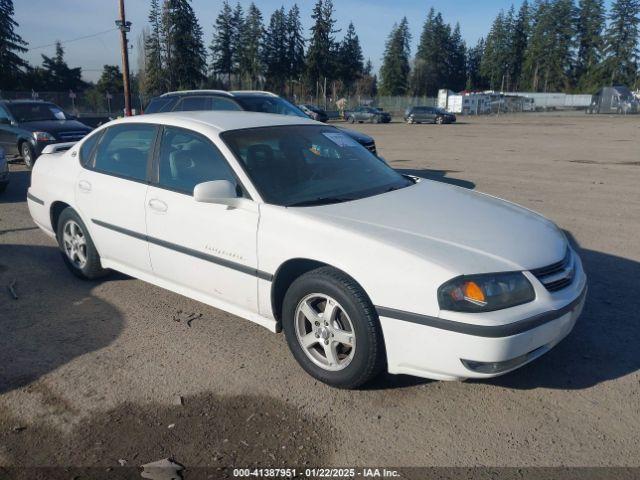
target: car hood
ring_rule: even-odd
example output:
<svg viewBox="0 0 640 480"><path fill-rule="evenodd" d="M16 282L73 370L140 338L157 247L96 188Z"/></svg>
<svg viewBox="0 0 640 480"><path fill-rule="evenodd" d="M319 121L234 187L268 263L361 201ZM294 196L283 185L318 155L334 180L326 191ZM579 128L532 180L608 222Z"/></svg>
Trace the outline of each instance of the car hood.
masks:
<svg viewBox="0 0 640 480"><path fill-rule="evenodd" d="M561 260L566 252L567 244L565 236L554 223L527 209L492 196L434 181L422 180L413 186L360 200L323 206L305 208L305 214L313 216L318 221L330 223L391 247L404 250L459 274L482 273L515 270L527 270L548 265Z"/></svg>
<svg viewBox="0 0 640 480"><path fill-rule="evenodd" d="M359 143L364 144L369 144L374 142L374 139L371 137L358 131L338 126L337 128L343 132L348 135Z"/></svg>
<svg viewBox="0 0 640 480"><path fill-rule="evenodd" d="M76 131L80 131L84 130L88 132L92 130L90 127L76 120L48 120L44 121L23 122L18 126L22 129L33 132L38 131L43 131L55 134L61 132Z"/></svg>

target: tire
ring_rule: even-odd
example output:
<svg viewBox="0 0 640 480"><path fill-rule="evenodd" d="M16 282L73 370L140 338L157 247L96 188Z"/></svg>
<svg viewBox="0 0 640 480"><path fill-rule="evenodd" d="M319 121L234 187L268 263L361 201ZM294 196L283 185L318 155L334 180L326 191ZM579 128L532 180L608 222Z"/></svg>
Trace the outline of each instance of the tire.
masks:
<svg viewBox="0 0 640 480"><path fill-rule="evenodd" d="M91 238L85 225L77 214L72 208L68 207L61 212L56 229L58 243L63 259L65 263L72 273L80 278L88 280L99 278L109 273L111 271L102 268L100 257ZM80 238L84 238L84 243L79 242ZM76 252L74 255L70 252Z"/></svg>
<svg viewBox="0 0 640 480"><path fill-rule="evenodd" d="M283 327L289 347L295 359L308 374L324 383L337 388L352 389L362 386L378 375L384 367L386 363L384 342L381 329L375 309L363 290L354 280L344 273L331 267L322 267L304 274L294 281L286 293L283 304ZM335 308L334 313L324 326L324 309L330 301ZM313 311L311 318L302 312L303 305L310 306ZM310 342L306 349L302 344L302 336ZM331 358L326 355L327 351L333 352ZM339 341L345 338L351 345Z"/></svg>
<svg viewBox="0 0 640 480"><path fill-rule="evenodd" d="M35 153L28 141L23 141L20 146L20 154L26 167L31 170L36 161L35 157Z"/></svg>

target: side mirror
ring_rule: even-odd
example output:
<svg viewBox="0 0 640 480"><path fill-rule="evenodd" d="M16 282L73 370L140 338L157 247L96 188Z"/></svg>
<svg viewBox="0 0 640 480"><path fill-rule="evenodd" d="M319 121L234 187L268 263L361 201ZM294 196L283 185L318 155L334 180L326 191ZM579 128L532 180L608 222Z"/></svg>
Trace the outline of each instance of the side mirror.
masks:
<svg viewBox="0 0 640 480"><path fill-rule="evenodd" d="M234 206L238 203L238 197L235 184L227 180L216 180L200 183L195 186L193 196L196 202L219 204Z"/></svg>

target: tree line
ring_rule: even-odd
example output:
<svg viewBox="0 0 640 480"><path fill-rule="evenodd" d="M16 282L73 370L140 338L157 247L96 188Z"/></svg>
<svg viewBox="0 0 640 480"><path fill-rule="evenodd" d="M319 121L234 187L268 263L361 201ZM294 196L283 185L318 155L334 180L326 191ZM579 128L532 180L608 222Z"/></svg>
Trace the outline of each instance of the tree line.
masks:
<svg viewBox="0 0 640 480"><path fill-rule="evenodd" d="M591 92L603 85L622 84L637 88L639 74L640 0L614 0L608 12L603 0L525 0L517 10L514 6L497 14L486 36L470 47L465 44L459 24L451 25L433 7L428 11L413 56L411 51L412 37L406 17L394 25L387 39L378 78L369 59L365 63L361 43L352 22L343 33L336 28L333 0L316 0L311 15L312 24L308 32L303 28L299 6L276 9L267 20L253 2L245 10L240 3L232 5L226 0L213 23L213 37L206 44L201 26L189 0L150 0L150 9L141 49L142 65L134 83L136 89L150 96L171 90L195 88L266 89L288 96L360 96L395 95L435 96L439 88L483 90ZM22 58L28 47L17 31L12 0L0 0L0 90L74 91L92 88L97 95L121 89L118 67L106 65L96 86L82 81L81 69L67 66L62 45L56 44L54 56L42 55L42 66L32 66Z"/></svg>
<svg viewBox="0 0 640 480"><path fill-rule="evenodd" d="M602 85L625 84L635 88L639 86L639 55L638 48L640 16L640 0L615 0L607 13L603 0L579 0L577 4L572 0L537 0L532 4L524 0L517 12L513 5L508 11L500 11L493 22L487 36L479 40L473 47L467 48L461 35L459 23L452 27L444 22L441 14L431 8L424 23L415 56L411 59L410 42L411 36L406 18L394 26L388 38L380 74L381 78L380 92L387 95L424 95L435 96L439 88L481 90L489 89L506 91L567 92L592 92Z"/></svg>
<svg viewBox="0 0 640 480"><path fill-rule="evenodd" d="M214 32L209 47L205 48L202 32L188 0L151 0L149 19L150 29L145 41L145 63L142 87L147 94L152 95L169 90L205 87L234 89L263 88L287 95L326 92L331 88L334 93L357 93L371 96L376 94L376 81L370 60L365 65L361 46L354 25L350 23L342 39L337 41L333 0L316 0L311 16L313 23L307 39L301 20L299 7L295 4L288 10L282 7L274 11L266 23L260 9L252 2L246 11L239 2L234 7L226 0L213 24Z"/></svg>

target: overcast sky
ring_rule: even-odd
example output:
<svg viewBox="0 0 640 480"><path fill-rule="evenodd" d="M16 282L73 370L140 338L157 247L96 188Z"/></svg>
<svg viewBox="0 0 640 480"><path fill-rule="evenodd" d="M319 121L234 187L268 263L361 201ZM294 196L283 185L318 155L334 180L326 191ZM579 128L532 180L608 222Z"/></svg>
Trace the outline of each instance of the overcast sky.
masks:
<svg viewBox="0 0 640 480"><path fill-rule="evenodd" d="M470 44L474 44L479 37L486 35L492 20L500 9L508 9L513 2L518 7L522 0L432 0L428 1L406 0L334 0L337 27L343 30L335 36L340 40L350 20L354 23L362 45L365 58L371 58L375 68L379 68L386 38L393 24L406 15L410 23L414 52L423 22L430 6L441 12L448 23L460 22L464 38ZM30 51L25 55L29 62L36 65L41 63L41 54L53 55L54 46L39 48L59 40L63 42L115 28L114 21L118 15L118 0L14 0L19 33L29 44ZM81 66L85 80L96 80L105 64L121 64L118 32L114 30L90 38L64 43L66 58L70 66ZM126 0L127 19L133 22L130 38L132 46L130 62L133 71L137 70L137 41L147 23L149 0ZM192 0L192 5L204 32L204 40L207 48L211 41L214 20L223 2L218 0ZM302 20L307 32L311 22L310 13L316 0L255 0L267 22L272 12L283 5L288 9L296 2L301 7ZM251 1L240 1L246 10Z"/></svg>

